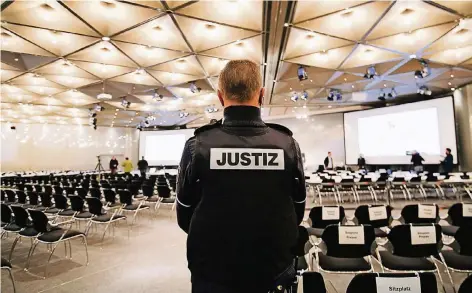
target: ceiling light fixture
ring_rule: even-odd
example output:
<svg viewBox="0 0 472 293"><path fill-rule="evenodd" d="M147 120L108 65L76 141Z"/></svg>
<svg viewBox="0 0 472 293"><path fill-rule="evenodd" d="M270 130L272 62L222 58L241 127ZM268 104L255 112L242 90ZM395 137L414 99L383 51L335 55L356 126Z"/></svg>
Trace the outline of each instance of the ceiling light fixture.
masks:
<svg viewBox="0 0 472 293"><path fill-rule="evenodd" d="M397 93L394 88L392 88L390 93L387 94L388 98L395 98L397 95Z"/></svg>
<svg viewBox="0 0 472 293"><path fill-rule="evenodd" d="M127 101L125 97L123 97L121 103L122 106L127 109L128 108L130 107L131 103L132 102Z"/></svg>
<svg viewBox="0 0 472 293"><path fill-rule="evenodd" d="M412 54L408 57L411 59L414 59L418 57L416 56L418 55Z"/></svg>
<svg viewBox="0 0 472 293"><path fill-rule="evenodd" d="M428 96L432 95L432 92L427 86L423 85L424 86L420 86L417 90L417 93L421 95L428 95Z"/></svg>
<svg viewBox="0 0 472 293"><path fill-rule="evenodd" d="M422 67L422 69L420 70L416 70L414 74L415 78L423 78L428 77L431 73L431 71L427 62L421 59L420 64Z"/></svg>
<svg viewBox="0 0 472 293"><path fill-rule="evenodd" d="M308 79L308 75L304 66L303 65L299 65L297 72L297 74L299 81L305 80Z"/></svg>
<svg viewBox="0 0 472 293"><path fill-rule="evenodd" d="M303 91L300 97L301 99L306 101L308 98L308 93L305 91Z"/></svg>
<svg viewBox="0 0 472 293"><path fill-rule="evenodd" d="M190 91L195 94L195 93L199 93L201 90L201 88L196 86L195 82L190 82Z"/></svg>
<svg viewBox="0 0 472 293"><path fill-rule="evenodd" d="M364 73L364 78L369 79L373 79L378 76L378 72L377 74L375 67L373 66L369 66L371 67L368 67L365 74ZM345 80L346 82L346 77Z"/></svg>
<svg viewBox="0 0 472 293"><path fill-rule="evenodd" d="M110 42L110 37L104 36L103 38L102 36L102 41L108 42L109 40Z"/></svg>
<svg viewBox="0 0 472 293"><path fill-rule="evenodd" d="M292 102L297 102L299 98L298 94L295 92L294 92L291 97L292 98L290 98Z"/></svg>

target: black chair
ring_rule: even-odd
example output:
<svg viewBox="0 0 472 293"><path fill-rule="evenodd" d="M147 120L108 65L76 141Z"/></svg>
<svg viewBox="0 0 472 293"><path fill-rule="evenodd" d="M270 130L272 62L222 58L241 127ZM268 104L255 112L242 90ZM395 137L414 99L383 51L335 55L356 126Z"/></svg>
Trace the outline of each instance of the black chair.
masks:
<svg viewBox="0 0 472 293"><path fill-rule="evenodd" d="M377 278L398 278L401 285L401 278L410 278L414 277L419 278L420 283L421 293L438 293L438 291L436 279L433 273L400 273L362 273L354 277L348 285L346 293L384 293L377 291Z"/></svg>
<svg viewBox="0 0 472 293"><path fill-rule="evenodd" d="M53 206L52 199L52 195L48 194L44 192L40 192L39 195L41 199L41 204L43 208L46 208L42 211L45 213L53 215L57 215L60 211L58 208L54 207Z"/></svg>
<svg viewBox="0 0 472 293"><path fill-rule="evenodd" d="M12 255L14 250L17 243L22 237L25 238L33 239L38 236L39 232L34 229L30 220L29 219L29 215L26 209L22 207L18 206L11 206L14 216L14 220L16 225L21 228L16 237L13 243L8 260L11 261Z"/></svg>
<svg viewBox="0 0 472 293"><path fill-rule="evenodd" d="M6 233L18 233L22 228L17 225L14 221L14 217L13 216L12 211L8 205L2 203L1 206L1 213L2 231L1 236L2 236Z"/></svg>
<svg viewBox="0 0 472 293"><path fill-rule="evenodd" d="M453 248L453 250L442 250L439 256L442 262L446 267L448 276L452 284L454 284L450 271L469 274L472 273L472 238L470 226L461 226L457 231L454 237L454 242L447 245Z"/></svg>
<svg viewBox="0 0 472 293"><path fill-rule="evenodd" d="M71 208L74 212L75 213L73 217L80 225L80 221L90 221L90 219L94 216L89 211L85 211L85 204L84 199L78 196L74 195L73 195L69 197L69 199L71 204Z"/></svg>
<svg viewBox="0 0 472 293"><path fill-rule="evenodd" d="M33 210L29 210L29 213L32 219L33 228L40 233L39 234L34 241L29 253L25 270L29 269L30 260L38 244L41 243L52 245L51 251L45 269L44 278L47 278L47 271L50 260L55 250L60 243L67 242L69 246L69 250L71 251L71 244L70 240L77 238L82 238L86 253L86 265L88 265L88 257L87 240L85 234L82 232L70 229L74 220L70 220L60 223L50 223L46 214L40 211ZM59 228L63 225L67 225L67 228Z"/></svg>
<svg viewBox="0 0 472 293"><path fill-rule="evenodd" d="M131 226L133 225L136 219L138 212L151 208L147 205L144 205L144 201L139 201L139 203L133 204L133 200L131 192L127 190L120 190L119 193L120 203L123 205L122 210L124 212L129 212L134 213L132 223L131 221Z"/></svg>
<svg viewBox="0 0 472 293"><path fill-rule="evenodd" d="M90 196L96 198L101 199L101 192L99 188L92 187L90 188L89 189Z"/></svg>
<svg viewBox="0 0 472 293"><path fill-rule="evenodd" d="M91 197L86 198L89 209L89 211L93 216L90 221L86 230L86 235L92 224L97 224L106 225L101 239L101 246L103 243L106 232L111 224L121 220L125 220L127 218L123 215L119 214L121 210L119 207L112 208L114 213L108 213L104 209L103 205L99 199ZM114 234L114 226L112 226L113 232ZM128 229L128 239L129 237L129 227ZM109 209L111 208L105 207Z"/></svg>
<svg viewBox="0 0 472 293"><path fill-rule="evenodd" d="M142 187L143 197L144 195L144 201L150 203L154 203L154 210L157 210L158 206L160 200L159 197L154 197L154 187L151 185L144 184Z"/></svg>
<svg viewBox="0 0 472 293"><path fill-rule="evenodd" d="M14 278L11 269L12 271L12 266L10 262L4 258L2 256L1 259L1 267L2 271L4 269L8 271L12 284L13 288L13 292L16 293L16 287Z"/></svg>
<svg viewBox="0 0 472 293"><path fill-rule="evenodd" d="M380 228L388 229L388 228L393 220L392 213L392 207L383 205L362 205L357 207L354 214L355 218L353 220L358 224L367 225L371 225L374 229L376 237L387 237L388 233Z"/></svg>
<svg viewBox="0 0 472 293"><path fill-rule="evenodd" d="M451 206L448 211L448 216L445 220L450 224L449 226L443 225L442 228L442 233L448 236L452 236L453 237L459 228L459 227L463 226L467 226L472 227L472 217L467 217L463 215L463 211L464 205L463 203L456 203Z"/></svg>
<svg viewBox="0 0 472 293"><path fill-rule="evenodd" d="M439 278L444 290L444 284L436 264L433 257L438 255L442 247L442 240L441 227L437 224L406 224L396 226L392 228L388 235L388 243L383 247L387 249L380 251L378 247L376 251L377 258L381 266L383 273L386 270L396 272L404 272L404 273L421 271L426 272L438 273ZM431 243L416 243L412 238L412 229L423 229L426 227L432 227L432 233L434 233L435 239L431 239Z"/></svg>
<svg viewBox="0 0 472 293"><path fill-rule="evenodd" d="M110 189L104 189L103 191L106 203L107 203L107 206L112 207L122 206L121 205L121 204L116 202L116 194L114 190Z"/></svg>
<svg viewBox="0 0 472 293"><path fill-rule="evenodd" d="M470 275L463 281L459 289L458 293L468 293L472 292L472 275Z"/></svg>
<svg viewBox="0 0 472 293"><path fill-rule="evenodd" d="M308 222L311 228L307 228L309 235L314 236L320 238L322 234L324 229L329 225L334 224L344 223L346 221L344 208L341 206L317 206L319 207L314 207L310 210ZM334 211L336 208L337 212Z"/></svg>
<svg viewBox="0 0 472 293"><path fill-rule="evenodd" d="M16 193L18 201L17 202L19 205L31 207L27 204L27 196L24 191L18 190Z"/></svg>
<svg viewBox="0 0 472 293"><path fill-rule="evenodd" d="M8 205L17 203L16 198L16 193L12 190L5 190L6 195L6 199L5 204L9 204Z"/></svg>
<svg viewBox="0 0 472 293"><path fill-rule="evenodd" d="M40 206L39 205L39 197L37 193L33 191L28 191L27 194L29 205L28 209L29 208L37 210L43 211L47 208Z"/></svg>
<svg viewBox="0 0 472 293"><path fill-rule="evenodd" d="M371 225L351 226L342 226L337 224L333 224L325 228L321 237L322 241L319 245L322 251L316 250L313 255L319 269L321 271L329 273L352 273L369 272L373 271L371 256L372 247L375 240L375 234L374 229Z"/></svg>
<svg viewBox="0 0 472 293"><path fill-rule="evenodd" d="M401 213L401 217L400 221L405 224L409 224L432 223L438 223L440 219L439 211L439 207L435 204L417 204L413 205L407 205L402 209ZM426 216L420 214L421 206L432 209L433 213L429 217L430 213Z"/></svg>
<svg viewBox="0 0 472 293"><path fill-rule="evenodd" d="M67 197L61 194L54 194L53 196L55 203L55 208L59 210L57 214L58 216L67 218L71 218L75 215L75 211L69 208L68 202L67 201Z"/></svg>

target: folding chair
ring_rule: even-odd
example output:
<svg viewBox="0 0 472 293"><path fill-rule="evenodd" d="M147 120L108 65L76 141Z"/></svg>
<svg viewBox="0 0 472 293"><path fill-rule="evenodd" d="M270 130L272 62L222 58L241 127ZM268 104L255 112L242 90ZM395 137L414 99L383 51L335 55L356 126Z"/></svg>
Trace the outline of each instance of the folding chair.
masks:
<svg viewBox="0 0 472 293"><path fill-rule="evenodd" d="M6 196L6 201L3 203L9 205L17 203L16 198L16 193L12 190L5 190Z"/></svg>
<svg viewBox="0 0 472 293"><path fill-rule="evenodd" d="M132 226L133 226L137 216L138 212L142 211L143 210L149 209L150 207L146 205L144 205L144 201L139 201L139 203L135 204L133 204L133 200L131 192L127 190L120 190L119 193L120 202L123 206L121 211L126 212L134 213L133 218L131 225Z"/></svg>
<svg viewBox="0 0 472 293"><path fill-rule="evenodd" d="M385 291L381 292L377 290L377 280L384 278L389 281L393 286L402 284L402 279L418 278L420 288L422 293L438 293L437 283L435 277L433 273L401 273L403 274L395 273L362 273L354 277L348 285L346 293L384 293Z"/></svg>
<svg viewBox="0 0 472 293"><path fill-rule="evenodd" d="M22 238L28 238L32 240L36 238L40 233L34 229L30 220L29 219L29 215L26 209L22 207L18 206L11 206L14 216L14 220L16 225L21 228L16 237L12 245L9 256L8 260L11 262L13 252L18 241Z"/></svg>
<svg viewBox="0 0 472 293"><path fill-rule="evenodd" d="M353 221L357 224L367 225L371 225L374 229L376 238L377 237L383 238L388 236L388 228L393 220L392 213L392 207L383 205L361 205L356 208L354 215Z"/></svg>
<svg viewBox="0 0 472 293"><path fill-rule="evenodd" d="M401 214L400 222L407 224L433 223L437 223L440 221L439 208L436 204L416 204L414 205L407 205L402 209Z"/></svg>
<svg viewBox="0 0 472 293"><path fill-rule="evenodd" d="M16 293L16 287L14 278L11 269L12 271L12 266L10 262L2 257L1 258L1 267L2 271L4 269L8 271L10 279L11 279L12 284L13 288L13 292Z"/></svg>
<svg viewBox="0 0 472 293"><path fill-rule="evenodd" d="M160 208L161 204L173 205L171 210L174 211L176 206L176 202L175 197L172 196L172 193L168 185L166 184L164 185L158 185L157 188L158 195L160 200L158 205L157 208L158 209Z"/></svg>
<svg viewBox="0 0 472 293"><path fill-rule="evenodd" d="M145 184L143 184L142 189L143 194L144 198L144 201L148 203L154 203L154 210L157 210L158 205L160 200L159 197L154 197L154 186Z"/></svg>
<svg viewBox="0 0 472 293"><path fill-rule="evenodd" d="M329 225L334 224L345 223L346 221L344 208L341 206L321 206L317 207L314 207L310 210L308 222L310 228L306 228L310 236L314 236L320 238L322 234L324 229Z"/></svg>
<svg viewBox="0 0 472 293"><path fill-rule="evenodd" d="M71 257L71 245L70 240L77 238L82 238L86 253L86 265L88 265L88 257L87 240L84 233L76 230L71 230L71 226L74 220L70 220L60 223L49 222L46 214L40 211L30 210L28 211L32 219L34 229L40 233L36 238L29 252L25 269L28 272L31 257L32 257L36 248L39 243L47 244L52 246L51 252L48 259L45 270L44 277L45 279L47 276L47 271L50 260L55 250L60 243L65 242L69 243L69 252ZM67 229L60 228L60 226L67 225Z"/></svg>
<svg viewBox="0 0 472 293"><path fill-rule="evenodd" d="M456 203L451 206L448 211L448 217L442 220L446 221L451 225L447 226L442 224L442 234L449 236L454 236L458 229L462 226L468 226L472 227L472 217L468 216L464 216L464 208L472 209L472 204Z"/></svg>
<svg viewBox="0 0 472 293"><path fill-rule="evenodd" d="M1 206L1 213L2 231L1 236L5 235L7 233L18 233L23 228L16 224L12 215L12 211L10 207L7 205L2 203Z"/></svg>
<svg viewBox="0 0 472 293"><path fill-rule="evenodd" d="M92 224L106 225L101 239L101 246L102 246L106 232L111 224L113 224L118 221L127 219L124 215L119 214L121 210L119 207L112 208L115 211L111 214L106 211L112 209L104 206L99 199L91 197L86 198L90 213L94 216L90 220L85 232L86 236ZM114 234L114 226L112 226L113 232ZM128 239L129 237L129 227L128 229Z"/></svg>
<svg viewBox="0 0 472 293"><path fill-rule="evenodd" d="M329 273L344 273L355 274L363 272L373 272L371 252L375 238L374 228L370 225L350 226L343 226L338 224L334 224L326 227L321 237L322 241L315 250L312 258L316 263L319 271Z"/></svg>
<svg viewBox="0 0 472 293"><path fill-rule="evenodd" d="M437 224L408 224L404 225L399 225L392 228L388 235L388 242L380 247L387 249L380 251L378 246L376 250L377 259L384 273L386 270L394 272L428 272L437 273L444 290L444 284L438 268L434 260L434 256L438 255L442 246L442 240L441 227Z"/></svg>

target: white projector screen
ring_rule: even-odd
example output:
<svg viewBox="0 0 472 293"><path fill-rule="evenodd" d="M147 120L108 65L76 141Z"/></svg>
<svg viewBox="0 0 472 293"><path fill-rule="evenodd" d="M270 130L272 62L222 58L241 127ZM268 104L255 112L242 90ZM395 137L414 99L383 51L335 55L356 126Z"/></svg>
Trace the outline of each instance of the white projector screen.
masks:
<svg viewBox="0 0 472 293"><path fill-rule="evenodd" d="M140 131L139 155L139 159L144 156L150 166L167 165L179 165L183 149L186 141L193 136L194 129L187 129L185 130L153 131Z"/></svg>
<svg viewBox="0 0 472 293"><path fill-rule="evenodd" d="M360 154L364 156L368 165L386 164L410 164L411 152L418 151L425 160L424 164L439 164L444 157L446 148L450 148L454 157L454 163L457 164L457 150L453 103L452 96L431 100L389 107L348 113L344 114L345 147L346 155L346 164L355 165Z"/></svg>

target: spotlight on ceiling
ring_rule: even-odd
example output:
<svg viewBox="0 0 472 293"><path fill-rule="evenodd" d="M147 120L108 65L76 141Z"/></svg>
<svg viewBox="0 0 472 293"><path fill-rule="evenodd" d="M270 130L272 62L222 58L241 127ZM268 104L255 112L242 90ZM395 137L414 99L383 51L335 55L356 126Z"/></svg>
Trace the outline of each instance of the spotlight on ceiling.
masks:
<svg viewBox="0 0 472 293"><path fill-rule="evenodd" d="M105 108L99 104L95 104L93 109L95 110L93 111L99 112L105 110Z"/></svg>
<svg viewBox="0 0 472 293"><path fill-rule="evenodd" d="M201 90L201 88L196 86L195 82L191 82L190 85L190 89L192 93L199 93Z"/></svg>
<svg viewBox="0 0 472 293"><path fill-rule="evenodd" d="M428 95L428 96L432 95L432 91L426 86L423 85L418 88L417 93L421 95Z"/></svg>
<svg viewBox="0 0 472 293"><path fill-rule="evenodd" d="M308 98L308 93L305 91L304 90L301 94L300 99L301 97L301 99L306 101Z"/></svg>
<svg viewBox="0 0 472 293"><path fill-rule="evenodd" d="M336 101L341 101L342 99L342 93L338 90L334 89L330 89L326 91L328 91L327 100L330 101L334 101L336 98Z"/></svg>
<svg viewBox="0 0 472 293"><path fill-rule="evenodd" d="M179 114L179 118L184 118L189 116L189 113L187 112L180 112Z"/></svg>
<svg viewBox="0 0 472 293"><path fill-rule="evenodd" d="M142 131L143 129L143 125L139 124L136 126L136 128L137 130Z"/></svg>
<svg viewBox="0 0 472 293"><path fill-rule="evenodd" d="M414 75L416 79L420 78L424 78L429 76L431 74L431 70L430 70L429 66L426 61L422 60L421 59L420 63L422 67L422 69L420 70L416 70L414 74Z"/></svg>
<svg viewBox="0 0 472 293"><path fill-rule="evenodd" d="M390 93L387 94L387 97L390 98L394 98L398 95L394 88L392 88Z"/></svg>
<svg viewBox="0 0 472 293"><path fill-rule="evenodd" d="M89 119L89 125L93 127L93 129L95 129L96 131L97 127L97 118L91 117Z"/></svg>
<svg viewBox="0 0 472 293"><path fill-rule="evenodd" d="M152 99L155 101L161 101L163 99L163 95L158 93L158 90L156 89L154 89L153 95Z"/></svg>
<svg viewBox="0 0 472 293"><path fill-rule="evenodd" d="M308 79L308 75L304 66L300 65L299 66L297 72L298 77L299 81L305 80Z"/></svg>
<svg viewBox="0 0 472 293"><path fill-rule="evenodd" d="M152 115L150 115L146 117L145 120L149 122L152 121L156 120L156 117Z"/></svg>
<svg viewBox="0 0 472 293"><path fill-rule="evenodd" d="M125 109L126 107L126 109L130 107L131 103L132 102L127 101L126 98L122 98L121 104Z"/></svg>
<svg viewBox="0 0 472 293"><path fill-rule="evenodd" d="M386 99L385 94L383 90L382 89L378 97L378 100L383 101L387 100Z"/></svg>
<svg viewBox="0 0 472 293"><path fill-rule="evenodd" d="M373 79L378 75L374 66L369 66L371 67L368 67L365 74L364 73L364 78L369 79Z"/></svg>
<svg viewBox="0 0 472 293"><path fill-rule="evenodd" d="M299 98L298 94L295 92L294 92L291 97L292 98L290 98L292 102L297 102Z"/></svg>
<svg viewBox="0 0 472 293"><path fill-rule="evenodd" d="M217 108L213 106L209 106L211 107L207 107L205 111L208 113L213 113L218 112L218 108Z"/></svg>

